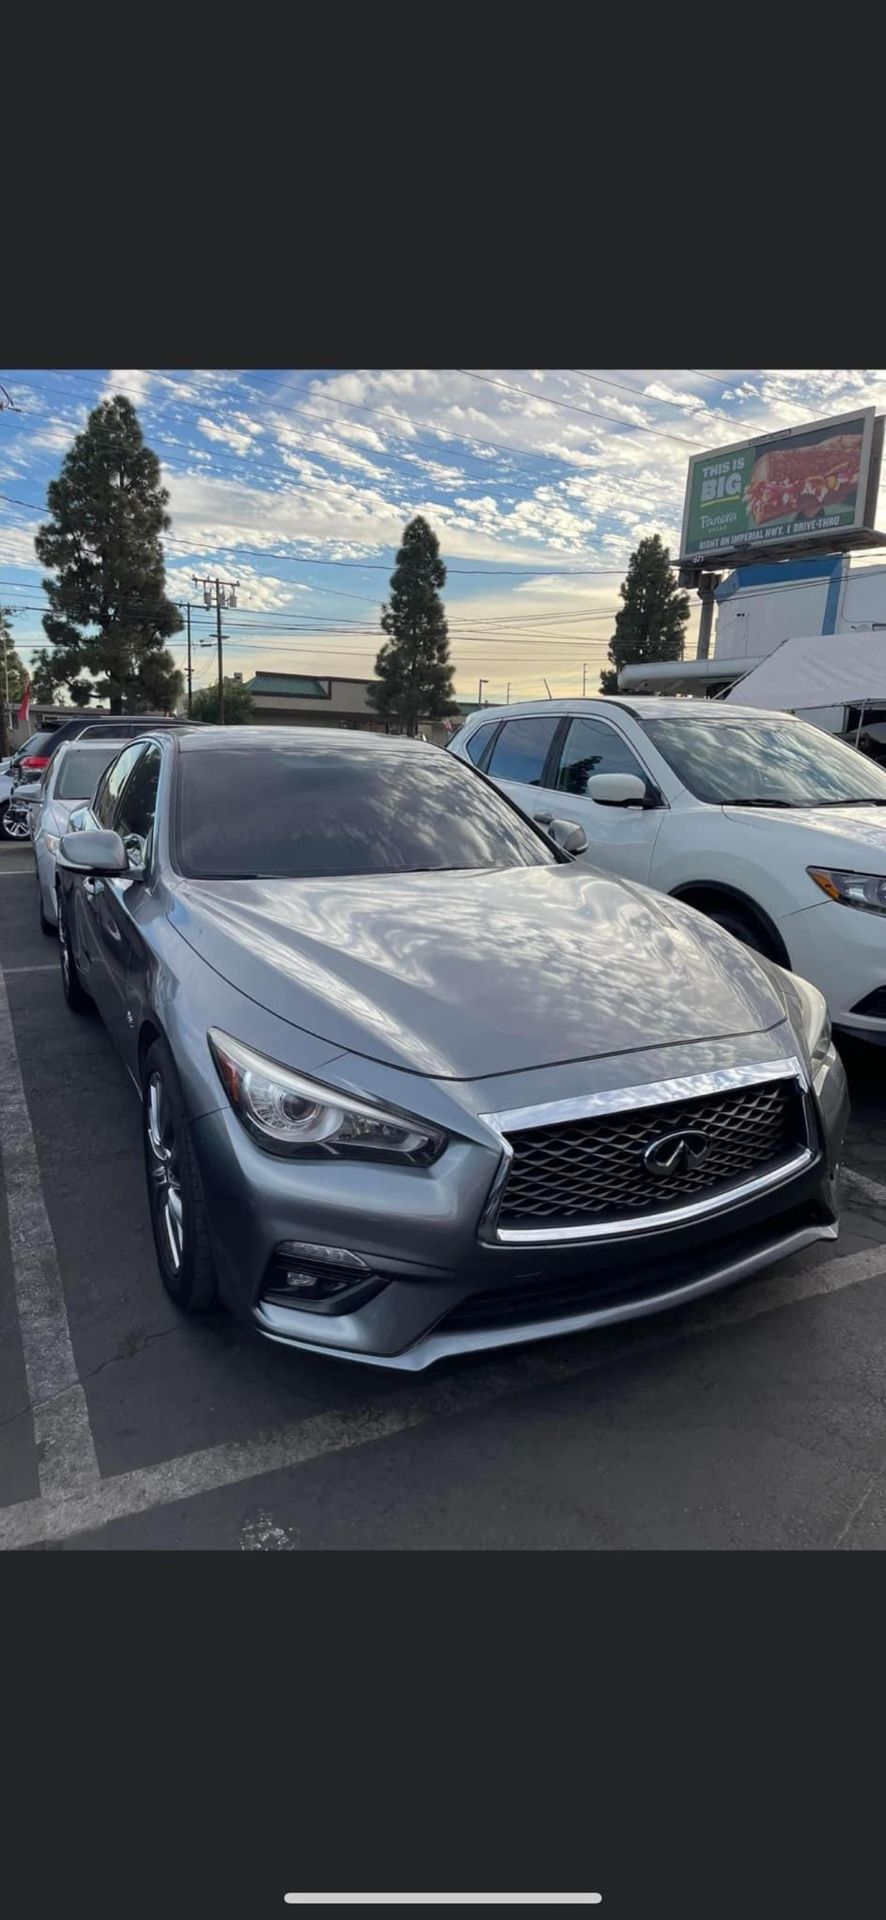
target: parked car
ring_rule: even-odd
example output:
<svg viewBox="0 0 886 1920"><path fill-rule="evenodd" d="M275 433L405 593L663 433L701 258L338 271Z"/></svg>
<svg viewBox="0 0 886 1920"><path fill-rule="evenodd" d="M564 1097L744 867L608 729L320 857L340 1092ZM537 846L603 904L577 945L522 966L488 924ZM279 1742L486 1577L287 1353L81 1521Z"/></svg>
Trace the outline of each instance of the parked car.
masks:
<svg viewBox="0 0 886 1920"><path fill-rule="evenodd" d="M537 822L565 807L588 835L587 861L658 889L700 910L756 951L814 982L825 995L835 1027L870 1041L886 1041L886 770L815 727L786 714L690 699L597 699L523 704L473 715L450 744L450 753L475 763Z"/></svg>
<svg viewBox="0 0 886 1920"><path fill-rule="evenodd" d="M555 841L583 836L564 820L549 838L481 776L432 745L357 732L243 727L171 732L131 744L111 763L57 853L60 958L65 999L78 1012L94 999L141 1093L148 1199L160 1272L172 1300L189 1311L221 1298L269 1338L314 1351L416 1370L441 1357L626 1319L700 1296L837 1232L837 1171L847 1111L846 1083L819 992L744 948L688 906L577 863Z"/></svg>
<svg viewBox="0 0 886 1920"><path fill-rule="evenodd" d="M57 926L56 885L56 859L60 839L66 831L71 814L92 797L100 775L121 750L120 740L95 738L89 733L66 743L51 759L41 782L33 788L18 788L19 802L23 796L30 801L31 831L38 884L40 925L45 934L54 936Z"/></svg>
<svg viewBox="0 0 886 1920"><path fill-rule="evenodd" d="M193 725L185 716L169 716L110 715L100 713L80 712L75 716L54 726L28 743L28 752L19 765L21 776L43 772L54 754L64 745L83 737L86 733L120 741L126 740L144 732L152 732L160 728Z"/></svg>

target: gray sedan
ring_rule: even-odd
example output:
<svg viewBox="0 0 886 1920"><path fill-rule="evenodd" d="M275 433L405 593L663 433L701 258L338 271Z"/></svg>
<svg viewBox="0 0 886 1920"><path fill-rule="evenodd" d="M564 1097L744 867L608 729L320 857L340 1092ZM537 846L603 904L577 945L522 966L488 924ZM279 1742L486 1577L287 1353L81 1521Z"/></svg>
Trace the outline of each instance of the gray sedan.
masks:
<svg viewBox="0 0 886 1920"><path fill-rule="evenodd" d="M447 1355L621 1321L693 1299L837 1233L837 1172L848 1099L822 996L679 903L573 861L562 849L569 823L540 832L480 775L450 755L413 741L321 729L209 728L137 741L113 762L58 857L60 954L65 998L77 1012L95 1000L140 1093L149 1208L162 1280L182 1310L205 1309L218 1295L268 1337L298 1347L410 1370Z"/></svg>
<svg viewBox="0 0 886 1920"><path fill-rule="evenodd" d="M57 924L55 872L58 847L73 812L91 798L101 774L120 751L120 740L86 744L78 741L60 747L51 760L41 785L34 789L34 798L30 801L32 838L38 884L40 924L45 934L54 935Z"/></svg>

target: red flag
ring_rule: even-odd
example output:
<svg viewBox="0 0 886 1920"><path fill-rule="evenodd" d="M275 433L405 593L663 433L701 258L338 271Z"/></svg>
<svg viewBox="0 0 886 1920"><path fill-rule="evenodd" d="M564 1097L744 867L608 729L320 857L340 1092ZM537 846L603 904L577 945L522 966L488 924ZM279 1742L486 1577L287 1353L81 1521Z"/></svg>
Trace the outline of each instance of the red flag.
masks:
<svg viewBox="0 0 886 1920"><path fill-rule="evenodd" d="M19 725L27 725L29 720L30 696L30 677L25 673L23 691L21 701L17 711L16 718Z"/></svg>

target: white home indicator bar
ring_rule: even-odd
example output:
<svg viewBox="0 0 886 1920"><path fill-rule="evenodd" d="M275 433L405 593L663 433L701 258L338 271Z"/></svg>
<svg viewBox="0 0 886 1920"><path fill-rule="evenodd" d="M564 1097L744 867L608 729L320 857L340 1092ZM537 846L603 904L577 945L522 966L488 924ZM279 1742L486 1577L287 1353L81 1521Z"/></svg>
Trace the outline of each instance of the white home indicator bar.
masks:
<svg viewBox="0 0 886 1920"><path fill-rule="evenodd" d="M602 1903L602 1895L596 1892L586 1893L363 1893L359 1894L290 1892L284 1895L285 1903L296 1905L398 1905L421 1904L448 1905L472 1904L481 1905L517 1904L535 1906L576 1906Z"/></svg>

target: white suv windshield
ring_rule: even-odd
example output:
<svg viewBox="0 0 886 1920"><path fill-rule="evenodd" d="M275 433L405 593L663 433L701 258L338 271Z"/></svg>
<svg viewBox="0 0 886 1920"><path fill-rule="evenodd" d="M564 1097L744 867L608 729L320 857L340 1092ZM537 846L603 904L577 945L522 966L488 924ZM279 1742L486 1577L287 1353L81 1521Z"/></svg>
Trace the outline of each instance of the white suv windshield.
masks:
<svg viewBox="0 0 886 1920"><path fill-rule="evenodd" d="M865 803L886 805L886 772L853 749L807 723L760 714L760 719L706 717L697 712L684 717L641 718L643 729L688 791L705 803L789 807L808 807Z"/></svg>

